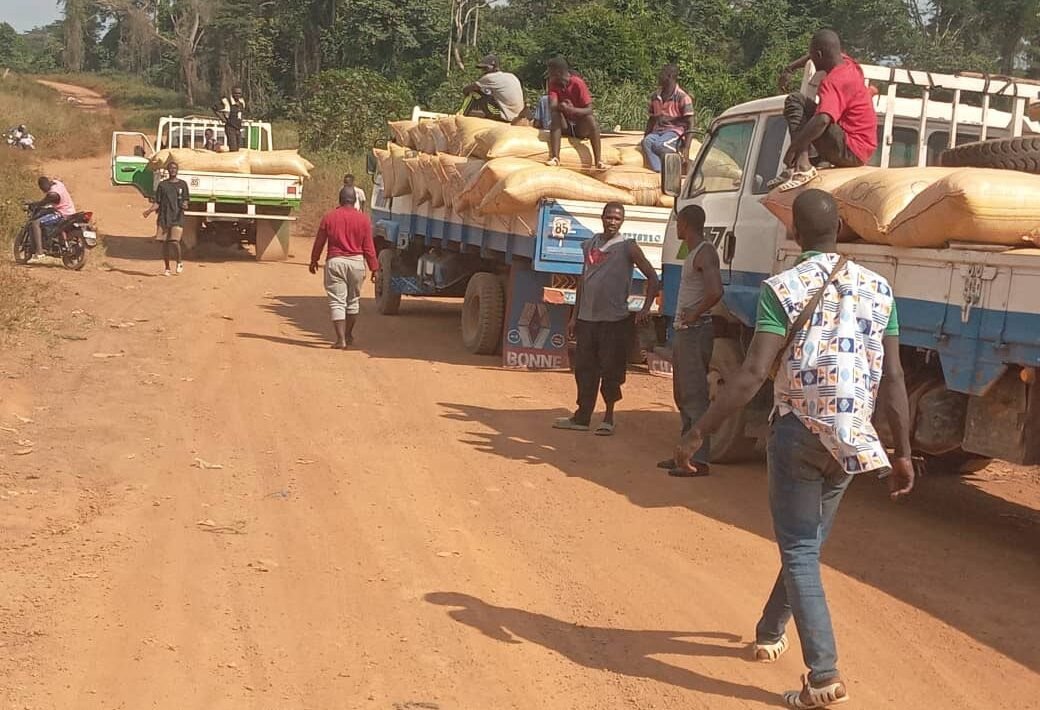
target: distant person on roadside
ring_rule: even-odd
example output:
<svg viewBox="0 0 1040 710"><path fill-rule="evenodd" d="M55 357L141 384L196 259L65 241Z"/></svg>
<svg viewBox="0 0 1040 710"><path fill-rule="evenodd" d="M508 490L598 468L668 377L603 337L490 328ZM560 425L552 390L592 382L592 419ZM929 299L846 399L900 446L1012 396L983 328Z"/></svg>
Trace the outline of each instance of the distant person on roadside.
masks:
<svg viewBox="0 0 1040 710"><path fill-rule="evenodd" d="M76 208L69 192L65 185L59 180L41 176L38 180L38 186L45 196L33 205L34 209L43 212L39 217L31 221L31 228L34 241L35 252L28 263L39 263L47 258L43 243L43 234L45 229L76 213Z"/></svg>
<svg viewBox="0 0 1040 710"><path fill-rule="evenodd" d="M220 144L215 137L215 133L213 129L206 129L204 132L204 140L203 149L214 152L219 152L220 148Z"/></svg>
<svg viewBox="0 0 1040 710"><path fill-rule="evenodd" d="M677 446L676 461L686 461L725 420L747 404L776 367L768 454L769 500L782 566L755 633L754 658L762 663L776 661L788 648L787 624L793 616L801 643L803 660L809 671L800 689L783 693L784 704L793 708L820 708L848 700L848 689L838 670L836 642L820 576L820 552L834 522L839 504L854 475L872 472L886 479L892 501L910 494L915 476L911 456L909 406L900 357L899 328L893 292L884 278L837 254L838 208L831 194L811 189L798 196L793 205L794 233L803 253L795 266L765 281L761 290L756 331L742 367L725 381L704 417L698 420ZM878 403L892 435L895 455L891 461L871 421Z"/></svg>
<svg viewBox="0 0 1040 710"><path fill-rule="evenodd" d="M661 172L663 155L678 152L681 140L691 128L694 106L692 97L678 85L678 69L675 64L664 65L660 72L658 89L651 95L649 105L649 115L642 147L648 166L656 172Z"/></svg>
<svg viewBox="0 0 1040 710"><path fill-rule="evenodd" d="M189 206L190 193L187 183L178 178L179 168L177 162L169 162L166 167L168 177L157 184L153 204L142 214L146 219L153 213L158 213L156 239L161 244L164 263L164 276L171 276L171 257L176 261L175 273L179 275L183 272L183 264L181 242L183 231L185 213Z"/></svg>
<svg viewBox="0 0 1040 710"><path fill-rule="evenodd" d="M714 334L711 312L724 294L718 254L714 244L704 239L705 212L701 206L689 205L679 212L677 220L678 235L688 250L682 268L672 342L673 396L681 417L681 435L685 436L710 406L708 374L713 352ZM661 461L657 467L669 470L670 475L678 477L696 477L709 475L709 442L706 438L703 445L692 454L692 460L676 463L674 457Z"/></svg>
<svg viewBox="0 0 1040 710"><path fill-rule="evenodd" d="M365 277L366 262L374 282L380 269L373 239L371 224L367 217L355 208L357 197L353 188L344 187L339 194L339 207L325 214L321 222L314 242L309 269L311 274L317 274L320 259L327 246L324 283L329 302L336 338L332 348L345 350L355 342L353 333L360 309L360 296Z"/></svg>
<svg viewBox="0 0 1040 710"><path fill-rule="evenodd" d="M517 119L525 110L525 101L522 86L516 75L501 70L498 56L490 53L481 59L477 66L483 74L474 82L463 88L465 98L461 112L465 115L479 115L489 119L510 123Z"/></svg>
<svg viewBox="0 0 1040 710"><path fill-rule="evenodd" d="M355 192L355 197L354 208L360 212L365 212L365 208L367 203L367 197L363 189L355 184L355 176L349 173L344 176L343 185L341 191L351 189ZM342 198L340 202L342 205Z"/></svg>
<svg viewBox="0 0 1040 710"><path fill-rule="evenodd" d="M784 158L785 171L768 185L772 188L778 187L783 191L798 188L817 177L817 170L809 151L814 148L818 156L816 162L827 162L831 167L844 168L859 167L868 163L877 147L877 118L870 91L867 87L862 67L843 52L840 38L834 30L822 29L812 37L809 53L789 65L780 76L781 91L786 91L792 73L812 61L816 70L827 72L819 86L816 101L800 93L791 93L785 102L784 115L789 127L791 144Z"/></svg>
<svg viewBox="0 0 1040 710"><path fill-rule="evenodd" d="M216 110L225 123L225 137L229 151L236 152L244 146L242 140L242 130L244 123L246 106L241 87L235 87L232 91L231 96L223 98L220 106Z"/></svg>
<svg viewBox="0 0 1040 710"><path fill-rule="evenodd" d="M594 114L592 97L586 84L582 77L571 71L565 59L557 56L547 63L549 81L548 86L548 108L550 116L549 166L558 166L563 132L567 129L570 134L579 139L589 139L593 154L593 165L600 170L604 170L608 167L602 162L600 129Z"/></svg>
<svg viewBox="0 0 1040 710"><path fill-rule="evenodd" d="M620 231L625 219L625 207L619 203L613 202L606 204L602 213L603 232L583 242L583 273L577 287L576 300L568 326L568 338L576 341L574 372L577 388L577 410L572 416L558 419L553 424L554 428L588 432L599 392L604 399L606 410L603 421L595 430L596 435L609 436L615 432L614 412L616 403L622 399L621 388L625 381L629 350L634 336L633 319L629 311L629 300L634 268L638 268L647 281L644 305L635 319L638 324L647 321L660 285L657 274L636 242L625 238Z"/></svg>

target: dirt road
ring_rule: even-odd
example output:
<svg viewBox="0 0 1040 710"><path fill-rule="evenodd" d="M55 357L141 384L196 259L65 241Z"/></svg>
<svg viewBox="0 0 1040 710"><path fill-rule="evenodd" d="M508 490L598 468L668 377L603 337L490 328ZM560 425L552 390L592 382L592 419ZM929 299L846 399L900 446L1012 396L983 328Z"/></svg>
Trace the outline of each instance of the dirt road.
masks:
<svg viewBox="0 0 1040 710"><path fill-rule="evenodd" d="M459 344L458 305L409 301L398 318L379 317L366 297L354 352L327 349L328 322L319 278L306 272L307 242L297 238L291 263L191 262L180 277L164 278L139 196L107 188L107 157L48 166L67 181L80 205L99 213L108 248L81 274L38 268L53 301L46 327L8 344L0 353L0 694L4 708L277 708L606 709L772 707L803 670L797 649L771 667L748 663L745 646L777 568L761 464L719 468L710 480L676 481L652 469L671 444L676 424L666 382L633 374L613 440L553 431L548 423L570 406L574 390L567 374L503 372L494 359L467 356ZM827 551L825 577L854 708L1036 708L1040 645L1035 619L1040 576L1040 477L993 468L975 480L930 477L906 505L892 506L872 480L855 482Z"/></svg>

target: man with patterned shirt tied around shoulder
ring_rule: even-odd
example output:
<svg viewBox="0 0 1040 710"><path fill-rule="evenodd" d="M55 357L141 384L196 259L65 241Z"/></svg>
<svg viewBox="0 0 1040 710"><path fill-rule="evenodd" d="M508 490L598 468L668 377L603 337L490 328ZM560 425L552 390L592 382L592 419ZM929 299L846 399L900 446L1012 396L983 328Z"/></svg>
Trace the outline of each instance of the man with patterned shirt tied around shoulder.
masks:
<svg viewBox="0 0 1040 710"><path fill-rule="evenodd" d="M871 91L867 86L862 69L857 62L843 52L840 38L834 31L825 29L817 32L812 39L809 53L788 66L780 78L781 91L786 91L790 76L793 72L806 66L811 59L817 70L826 72L826 76L819 85L816 102L801 93L791 93L785 102L784 116L789 126L791 142L783 160L786 170L769 185L784 191L797 188L817 177L817 170L810 156L810 148L815 148L818 162L825 162L836 168L860 167L869 162L877 147L877 118Z"/></svg>
<svg viewBox="0 0 1040 710"><path fill-rule="evenodd" d="M795 237L803 252L796 266L765 281L761 291L756 331L741 369L721 387L713 404L678 445L674 461L685 462L726 418L747 404L776 367L768 453L769 500L782 567L756 629L755 661L775 662L788 649L787 622L793 617L801 642L803 659L809 671L800 688L783 694L784 703L790 708L822 708L848 701L848 690L838 670L836 643L820 576L820 550L831 529L841 499L855 474L873 472L886 479L893 501L908 495L915 481L911 457L909 407L899 352L899 329L893 292L884 278L836 254L839 223L837 205L829 194L812 188L796 198L793 209ZM876 402L893 435L894 456L891 460L872 423Z"/></svg>
<svg viewBox="0 0 1040 710"><path fill-rule="evenodd" d="M371 225L367 217L355 207L357 197L353 187L345 187L340 191L339 200L340 206L326 214L321 221L313 247L309 269L311 274L317 274L320 259L327 246L327 258L325 266L325 285L337 341L331 347L344 350L354 343L353 332L360 309L360 292L364 282L366 262L374 282L380 268L374 244Z"/></svg>

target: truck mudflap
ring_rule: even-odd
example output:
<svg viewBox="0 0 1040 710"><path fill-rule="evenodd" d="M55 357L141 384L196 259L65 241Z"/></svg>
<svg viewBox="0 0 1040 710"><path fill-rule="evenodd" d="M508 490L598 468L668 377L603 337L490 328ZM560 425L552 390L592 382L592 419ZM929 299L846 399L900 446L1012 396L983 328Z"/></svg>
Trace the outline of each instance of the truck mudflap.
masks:
<svg viewBox="0 0 1040 710"><path fill-rule="evenodd" d="M546 303L543 294L544 290L551 282L552 274L536 272L530 265L517 261L511 266L507 289L507 305L502 349L504 367L512 369L551 370L567 369L570 365L566 334L570 311L567 305Z"/></svg>

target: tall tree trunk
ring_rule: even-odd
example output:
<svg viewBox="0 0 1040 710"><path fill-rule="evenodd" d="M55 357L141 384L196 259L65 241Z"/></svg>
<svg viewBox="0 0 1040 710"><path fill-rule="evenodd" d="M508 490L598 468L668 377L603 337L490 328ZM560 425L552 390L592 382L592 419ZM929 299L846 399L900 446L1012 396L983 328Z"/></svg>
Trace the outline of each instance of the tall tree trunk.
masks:
<svg viewBox="0 0 1040 710"><path fill-rule="evenodd" d="M83 69L85 53L84 48L84 36L87 11L85 0L65 0L65 16L63 25L64 45L63 64L67 71L74 72L79 72Z"/></svg>

